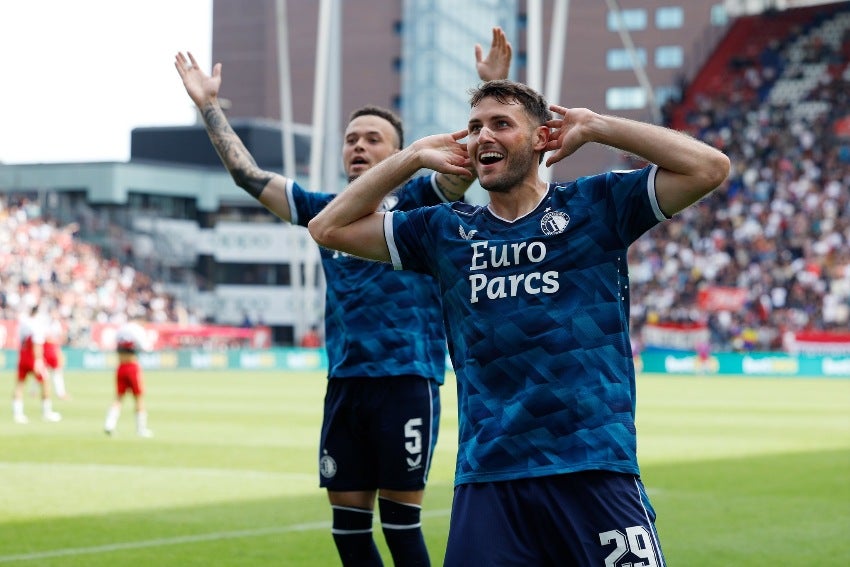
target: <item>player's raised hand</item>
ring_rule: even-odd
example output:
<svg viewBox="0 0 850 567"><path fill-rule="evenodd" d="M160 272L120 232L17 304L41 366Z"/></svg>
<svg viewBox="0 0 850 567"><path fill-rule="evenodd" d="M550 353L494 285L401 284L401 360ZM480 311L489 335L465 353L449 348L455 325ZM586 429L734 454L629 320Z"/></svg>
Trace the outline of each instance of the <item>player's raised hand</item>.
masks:
<svg viewBox="0 0 850 567"><path fill-rule="evenodd" d="M585 130L581 126L595 115L592 111L582 108L571 109L556 105L550 105L549 109L562 117L548 121L546 125L551 129L549 140L544 151L555 151L546 160L547 167L572 154L587 142Z"/></svg>
<svg viewBox="0 0 850 567"><path fill-rule="evenodd" d="M503 30L498 26L493 29L493 36L490 50L485 59L483 56L483 47L479 44L475 44L476 67L479 77L484 81L500 79L505 79L508 77L512 56L512 47L507 38Z"/></svg>
<svg viewBox="0 0 850 567"><path fill-rule="evenodd" d="M211 76L207 76L201 69L191 53L186 54L180 53L176 55L174 64L190 97L200 109L206 104L216 100L221 84L221 64L217 63L213 68Z"/></svg>
<svg viewBox="0 0 850 567"><path fill-rule="evenodd" d="M463 130L448 134L440 134L424 137L412 143L410 148L415 151L417 157L422 167L443 173L470 178L474 177L470 171L471 163L467 150L467 145L458 141L467 136L468 130Z"/></svg>

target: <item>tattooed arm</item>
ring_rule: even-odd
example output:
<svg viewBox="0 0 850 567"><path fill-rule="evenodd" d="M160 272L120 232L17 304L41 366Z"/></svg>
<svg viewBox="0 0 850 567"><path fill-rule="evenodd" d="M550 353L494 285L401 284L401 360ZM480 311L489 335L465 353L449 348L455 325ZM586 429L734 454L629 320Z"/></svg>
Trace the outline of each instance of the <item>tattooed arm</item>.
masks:
<svg viewBox="0 0 850 567"><path fill-rule="evenodd" d="M215 65L211 76L207 76L199 67L192 54L188 52L188 58L179 52L175 59L175 66L190 97L199 109L209 137L216 151L235 183L282 220L291 221L291 215L285 191L287 178L281 175L261 169L238 136L229 124L217 98L221 82L221 63Z"/></svg>

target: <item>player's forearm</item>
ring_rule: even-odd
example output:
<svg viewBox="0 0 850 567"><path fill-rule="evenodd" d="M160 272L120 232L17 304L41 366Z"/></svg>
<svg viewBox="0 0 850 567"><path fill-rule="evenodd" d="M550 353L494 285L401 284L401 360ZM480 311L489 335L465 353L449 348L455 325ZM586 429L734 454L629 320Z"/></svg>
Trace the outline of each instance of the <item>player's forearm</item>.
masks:
<svg viewBox="0 0 850 567"><path fill-rule="evenodd" d="M614 147L641 157L667 171L693 179L708 190L712 189L721 183L728 174L729 160L722 152L686 134L667 128L614 116L600 115L587 124L592 141Z"/></svg>
<svg viewBox="0 0 850 567"><path fill-rule="evenodd" d="M211 102L200 109L208 135L217 153L236 184L256 199L260 199L260 195L273 177L272 173L264 171L260 168L243 143L228 122L221 107L217 103Z"/></svg>
<svg viewBox="0 0 850 567"><path fill-rule="evenodd" d="M395 188L403 183L423 166L411 146L378 163L356 179L336 197L315 217L310 222L308 227L312 236L319 244L328 245L333 242L332 236L334 232L344 228L367 216L375 213L384 197Z"/></svg>

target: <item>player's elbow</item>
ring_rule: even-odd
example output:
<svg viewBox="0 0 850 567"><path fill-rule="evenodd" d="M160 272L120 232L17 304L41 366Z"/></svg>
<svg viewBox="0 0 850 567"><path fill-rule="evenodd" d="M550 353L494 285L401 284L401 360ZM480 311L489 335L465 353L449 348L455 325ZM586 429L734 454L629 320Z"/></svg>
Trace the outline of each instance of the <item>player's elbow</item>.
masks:
<svg viewBox="0 0 850 567"><path fill-rule="evenodd" d="M717 151L713 151L709 155L705 156L701 165L697 170L691 174L691 183L692 203L709 194L721 185L729 176L731 165L729 158L721 152Z"/></svg>
<svg viewBox="0 0 850 567"><path fill-rule="evenodd" d="M705 184L710 191L721 185L729 176L731 169L731 162L728 156L721 152L717 151L712 157L705 169Z"/></svg>
<svg viewBox="0 0 850 567"><path fill-rule="evenodd" d="M336 230L330 225L320 215L309 220L307 227L310 235L317 244L324 247L334 249L338 248L338 235L339 231Z"/></svg>

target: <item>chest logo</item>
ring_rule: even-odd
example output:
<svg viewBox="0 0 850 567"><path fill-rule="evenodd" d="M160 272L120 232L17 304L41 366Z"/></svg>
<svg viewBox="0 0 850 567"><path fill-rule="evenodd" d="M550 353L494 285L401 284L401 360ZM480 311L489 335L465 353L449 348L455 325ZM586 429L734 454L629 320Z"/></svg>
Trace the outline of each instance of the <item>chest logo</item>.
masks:
<svg viewBox="0 0 850 567"><path fill-rule="evenodd" d="M564 232L570 221L569 215L560 211L550 211L543 216L541 220L541 229L545 235L554 235Z"/></svg>
<svg viewBox="0 0 850 567"><path fill-rule="evenodd" d="M473 236L477 231L476 229L472 229L469 233L466 233L462 225L459 225L459 235L465 240L471 240Z"/></svg>

